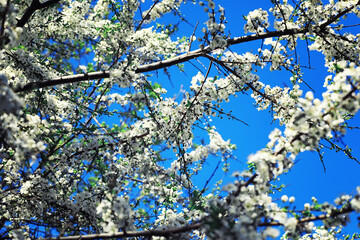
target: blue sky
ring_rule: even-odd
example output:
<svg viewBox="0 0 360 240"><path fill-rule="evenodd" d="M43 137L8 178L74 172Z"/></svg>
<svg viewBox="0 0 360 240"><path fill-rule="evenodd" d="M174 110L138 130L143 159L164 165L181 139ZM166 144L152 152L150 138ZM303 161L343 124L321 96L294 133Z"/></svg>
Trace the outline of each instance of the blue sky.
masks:
<svg viewBox="0 0 360 240"><path fill-rule="evenodd" d="M320 203L327 201L331 202L342 193L354 194L356 186L360 186L360 164L348 158L341 152L325 151L324 162L326 169L326 174L317 152L308 152L300 154L294 167L289 173L280 177L279 185L283 183L288 186L280 193L273 197L279 197L283 194L296 197L296 203L297 209L302 209L304 203L311 202L311 197L315 196ZM236 121L215 118L213 122L217 129L222 135L225 140L229 139L236 144L238 149L234 152L238 160L231 163L231 171L246 169L246 161L248 156L264 147L268 140L268 136L272 129L279 127L276 122L272 124L272 118L268 111L258 112L253 105L254 101L249 95L240 95L236 98L232 98L230 102L222 105L226 113L231 110L235 116L249 124L248 126ZM245 22L242 17L250 11L259 8L267 10L272 6L270 1L255 0L249 1L221 0L216 2L225 8L225 15L228 22L225 31L235 37L244 35L243 28ZM324 67L324 61L320 53L311 52L311 70L303 69L304 79L315 91L314 95L321 99L323 80L329 74ZM208 16L199 7L195 7L191 4L187 4L183 9L184 16L192 24L181 23L178 36L191 36L198 21L199 23L195 36L201 36L201 31ZM189 64L185 64L186 74L179 73L175 67L170 68L172 85L166 77L160 77L153 80L162 84L168 91L170 95L177 93L181 85L188 86L192 76L196 74L197 70ZM272 86L291 86L289 79L291 74L283 70L271 72L265 68L257 73L261 80ZM358 158L360 154L359 128L348 132L342 140L353 149L353 155ZM261 41L231 47L235 52L242 53L249 51L256 51L261 45ZM212 162L208 161L208 171L198 180L200 189L215 167L217 161ZM306 51L306 45L302 42L298 48L303 65L308 65ZM352 223L344 230L350 232L359 231L356 218L352 216ZM164 23L172 20L174 24L178 22L177 18L170 16L164 18ZM360 120L358 114L351 122L353 126L359 126ZM351 31L359 32L359 28L352 28ZM310 89L303 85L304 93ZM224 181L230 181L231 177L227 177ZM215 176L221 177L221 174Z"/></svg>

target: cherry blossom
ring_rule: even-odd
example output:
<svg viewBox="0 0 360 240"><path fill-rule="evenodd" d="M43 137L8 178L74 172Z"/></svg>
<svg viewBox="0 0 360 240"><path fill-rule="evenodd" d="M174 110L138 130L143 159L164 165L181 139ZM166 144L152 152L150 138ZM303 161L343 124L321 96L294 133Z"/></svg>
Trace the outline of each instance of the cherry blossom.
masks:
<svg viewBox="0 0 360 240"><path fill-rule="evenodd" d="M301 152L320 151L324 140L336 147L336 136L346 134L348 121L360 110L359 32L342 30L349 27L345 17L359 18L359 1L282 1L274 0L270 9L256 9L244 15L244 36L233 36L227 25L226 10L215 1L148 0L104 0L92 1L48 0L0 1L0 175L1 183L0 236L4 238L25 239L94 239L105 238L196 239L336 239L349 220L349 213L360 213L360 188L352 195L346 193L329 202L319 203L316 197L296 210L295 196L281 195L274 182L290 171ZM268 110L278 126L270 132L266 146L248 156L246 170L232 169L230 164L235 160L238 146L223 136L212 121L224 117L242 122L238 117L224 111L222 106L242 94L249 96L258 111ZM324 92L315 95L303 75L298 45L305 42L309 59L315 50L323 55L329 75L323 80ZM205 22L194 26L193 34L184 36L178 25L168 22L167 15L172 14L182 23L189 23L182 12L187 6L204 15ZM188 85L174 93L160 81L164 76L172 79L172 71L188 72L189 62L196 67L198 73L184 78ZM281 86L261 78L259 71L289 71L288 85ZM235 48L241 44L262 40L261 47L253 51ZM217 176L235 170L229 183ZM207 181L200 187L196 179L203 174L208 174ZM216 162L214 171L209 173L206 164ZM336 148L353 158L350 149Z"/></svg>

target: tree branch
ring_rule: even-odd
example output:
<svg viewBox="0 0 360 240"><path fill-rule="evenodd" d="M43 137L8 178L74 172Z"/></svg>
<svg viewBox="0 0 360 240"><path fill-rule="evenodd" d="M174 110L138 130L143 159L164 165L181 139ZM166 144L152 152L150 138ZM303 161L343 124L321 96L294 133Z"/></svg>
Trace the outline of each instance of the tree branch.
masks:
<svg viewBox="0 0 360 240"><path fill-rule="evenodd" d="M135 231L131 231L112 233L95 234L83 235L60 237L44 238L40 240L78 240L105 239L112 238L135 237L146 237L159 236L166 237L170 236L174 234L182 233L197 229L201 227L203 223L195 223L193 224L176 228L164 230L149 230Z"/></svg>
<svg viewBox="0 0 360 240"><path fill-rule="evenodd" d="M34 82L29 83L15 89L15 92L22 92L34 89L38 89L50 86L53 86L62 84L78 82L88 80L92 80L104 78L109 78L110 76L109 71L99 71L97 72L87 73L83 74L79 74L62 77L44 81Z"/></svg>
<svg viewBox="0 0 360 240"><path fill-rule="evenodd" d="M328 214L324 214L317 216L308 217L299 219L297 224L302 223L316 221L320 220L324 220L328 218L335 217L353 212L355 210L350 206L347 207L342 209L341 209L329 215ZM280 226L284 225L278 222L274 221L272 222L267 222L261 223L258 225L262 227L271 226Z"/></svg>
<svg viewBox="0 0 360 240"><path fill-rule="evenodd" d="M0 32L0 36L1 38L4 33L5 27L6 16L9 10L10 4L10 0L8 0L4 10L3 17L2 15L2 20Z"/></svg>
<svg viewBox="0 0 360 240"><path fill-rule="evenodd" d="M41 4L39 0L33 0L29 7L27 9L22 17L17 23L17 27L24 27L24 26L28 21L34 12L40 9L48 7L59 2L61 0L50 0L42 3Z"/></svg>
<svg viewBox="0 0 360 240"><path fill-rule="evenodd" d="M334 16L324 23L320 25L320 30L325 30L326 26L327 26L334 22L352 10L357 6L360 4L360 0L358 2L351 7L348 8L343 10L343 11Z"/></svg>

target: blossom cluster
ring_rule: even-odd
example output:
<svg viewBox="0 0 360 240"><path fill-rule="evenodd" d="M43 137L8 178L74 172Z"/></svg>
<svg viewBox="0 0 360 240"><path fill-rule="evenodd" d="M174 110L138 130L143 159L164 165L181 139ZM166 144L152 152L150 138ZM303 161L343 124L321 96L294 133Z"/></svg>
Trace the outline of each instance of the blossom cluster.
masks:
<svg viewBox="0 0 360 240"><path fill-rule="evenodd" d="M261 33L265 31L266 27L268 27L269 26L268 13L267 11L260 9L256 9L256 10L249 12L249 13L246 17L247 22L244 28L245 33L249 32L254 33Z"/></svg>
<svg viewBox="0 0 360 240"><path fill-rule="evenodd" d="M358 34L337 32L333 24L346 14L360 15L355 1L339 1L325 5L318 1L302 1L295 7L286 1L273 1L274 7L269 10L257 9L246 15L244 31L256 34L233 39L225 34L225 10L212 0L200 1L199 5L208 15L202 31L203 36L187 38L198 50L189 51L189 42L179 38L172 38L168 25L151 23L172 11L183 20L180 10L183 4L190 1L174 0L154 1L114 0L54 1L53 5L31 10L36 1L0 1L0 8L2 26L0 38L0 181L0 233L7 237L28 238L83 234L143 232L155 230L163 230L165 237L177 239L258 239L277 238L284 229L283 240L298 237L305 239L334 239L347 220L346 214L352 211L360 212L360 190L353 196L344 194L335 200L335 205L318 203L314 197L299 214L290 210L289 205L295 204L295 197L282 196L278 201L273 196L273 182L291 169L299 152L316 150L322 138L332 140L334 132L345 134L346 120L360 110L360 67L358 67L359 43ZM239 94L250 94L258 110L272 110L273 118L282 128L271 131L267 145L248 157L249 169L232 174L235 180L225 185L219 179L215 185L211 180L219 169L226 173L235 154L236 145L221 135L211 121L216 117L230 116L220 108ZM318 51L323 54L330 74L324 81L325 90L320 97L310 91L303 94L302 75L296 49L301 38L312 43L308 47L308 51ZM158 83L160 68L171 76L168 67L202 57L209 59L208 67L191 77L188 88L181 89L182 96L169 97L170 90ZM272 70L291 71L291 86L281 87L260 78L257 71L268 68ZM228 48L232 44L262 39L262 47L256 51L241 53ZM82 73L82 80L70 83L61 76ZM209 177L204 187L199 190L196 179L204 173ZM21 29L15 27L28 10L33 12ZM206 165L219 160L214 172L209 174ZM313 219L324 218L324 227L314 227ZM88 72L98 72L100 77L91 82ZM198 137L199 129L203 131L203 140ZM26 91L18 87L31 86ZM46 232L39 233L37 225ZM38 87L45 83L48 87Z"/></svg>

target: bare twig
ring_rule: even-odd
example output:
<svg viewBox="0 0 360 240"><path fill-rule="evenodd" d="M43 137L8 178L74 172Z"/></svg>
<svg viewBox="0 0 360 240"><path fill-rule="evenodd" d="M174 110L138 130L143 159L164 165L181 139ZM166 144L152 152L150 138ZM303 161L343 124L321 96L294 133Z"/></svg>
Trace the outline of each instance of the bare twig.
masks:
<svg viewBox="0 0 360 240"><path fill-rule="evenodd" d="M144 21L148 19L151 11L152 11L156 4L157 4L161 1L157 0L156 0L148 11L146 15L144 16L139 24L136 29L137 32L141 27Z"/></svg>
<svg viewBox="0 0 360 240"><path fill-rule="evenodd" d="M188 52L191 50L191 46L194 38L197 27L199 23L199 21L198 21L190 38L190 40Z"/></svg>

